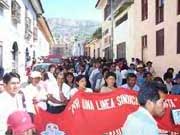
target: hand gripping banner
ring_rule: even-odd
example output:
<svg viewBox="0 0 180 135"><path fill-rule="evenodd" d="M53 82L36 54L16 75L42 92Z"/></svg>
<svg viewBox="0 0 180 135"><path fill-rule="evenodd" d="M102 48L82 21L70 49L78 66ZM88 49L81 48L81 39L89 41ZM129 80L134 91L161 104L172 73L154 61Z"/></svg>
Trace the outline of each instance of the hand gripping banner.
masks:
<svg viewBox="0 0 180 135"><path fill-rule="evenodd" d="M121 129L128 115L133 112L139 107L137 99L137 92L120 88L110 93L87 93L79 91L75 96L71 99L63 113L57 114L51 114L40 109L39 108L35 117L35 124L38 131L39 135L121 135L122 131ZM159 132L163 135L180 135L180 125L175 125L173 121L171 113L171 109L180 109L180 96L168 95L166 99L166 111L165 115L161 118L156 118L159 128Z"/></svg>

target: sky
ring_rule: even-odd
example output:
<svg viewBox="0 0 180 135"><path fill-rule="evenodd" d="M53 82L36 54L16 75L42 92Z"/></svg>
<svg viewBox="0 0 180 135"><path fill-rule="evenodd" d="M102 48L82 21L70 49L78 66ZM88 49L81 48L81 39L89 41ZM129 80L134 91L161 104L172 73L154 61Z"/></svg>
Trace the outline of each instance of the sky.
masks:
<svg viewBox="0 0 180 135"><path fill-rule="evenodd" d="M82 20L91 20L98 21L100 22L102 18L100 10L95 8L95 6L97 2L97 0L41 0L43 6L44 12L45 10L44 16L48 18L56 17L61 18L69 19Z"/></svg>

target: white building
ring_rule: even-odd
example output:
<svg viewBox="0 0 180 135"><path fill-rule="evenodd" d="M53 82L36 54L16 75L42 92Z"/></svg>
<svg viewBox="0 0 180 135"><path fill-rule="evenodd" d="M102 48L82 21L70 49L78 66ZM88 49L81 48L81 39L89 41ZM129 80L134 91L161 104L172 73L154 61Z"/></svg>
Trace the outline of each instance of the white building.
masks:
<svg viewBox="0 0 180 135"><path fill-rule="evenodd" d="M41 35L43 34L42 33L37 25L37 21L39 17L41 17L44 11L43 10L40 0L1 0L0 3L0 63L4 68L6 72L13 71L19 72L18 73L22 76L26 75L25 74L25 68L28 60L33 57L36 57L37 54L42 55L37 52L42 52L40 49L36 49L43 44L44 48L46 48L46 51L42 51L48 54L49 44L46 37Z"/></svg>

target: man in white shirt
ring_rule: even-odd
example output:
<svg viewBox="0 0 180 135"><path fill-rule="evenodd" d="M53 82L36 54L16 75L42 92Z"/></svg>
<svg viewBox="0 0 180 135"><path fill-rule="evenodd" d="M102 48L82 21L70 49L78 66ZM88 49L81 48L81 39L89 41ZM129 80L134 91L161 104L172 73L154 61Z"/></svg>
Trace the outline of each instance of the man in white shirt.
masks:
<svg viewBox="0 0 180 135"><path fill-rule="evenodd" d="M37 71L33 71L30 76L31 80L31 84L28 85L23 91L25 99L26 109L27 112L30 113L30 114L32 118L35 113L36 113L35 109L34 104L37 103L36 105L44 110L48 109L47 108L45 100L46 101L47 99L47 93L46 91L40 83L41 77L41 73Z"/></svg>
<svg viewBox="0 0 180 135"><path fill-rule="evenodd" d="M20 76L16 73L15 73L9 72L11 73L6 73L3 78L4 88L4 93L3 91L0 95L0 113L0 135L5 135L5 133L7 130L7 119L9 115L15 111L19 110L23 110L22 96L19 94L18 93L20 89Z"/></svg>
<svg viewBox="0 0 180 135"><path fill-rule="evenodd" d="M122 131L123 131L123 135L135 135L133 134L142 135L159 135L158 131L158 127L156 122L154 118L152 117L155 116L161 117L163 116L165 111L164 104L164 98L160 96L158 84L150 82L145 82L147 83L144 83L140 90L138 94L138 101L140 105L139 109L135 112L129 115L125 123L124 124Z"/></svg>
<svg viewBox="0 0 180 135"><path fill-rule="evenodd" d="M121 86L123 88L129 89L137 91L141 90L140 89L138 85L136 85L137 81L137 76L133 73L129 73L127 76L127 83Z"/></svg>

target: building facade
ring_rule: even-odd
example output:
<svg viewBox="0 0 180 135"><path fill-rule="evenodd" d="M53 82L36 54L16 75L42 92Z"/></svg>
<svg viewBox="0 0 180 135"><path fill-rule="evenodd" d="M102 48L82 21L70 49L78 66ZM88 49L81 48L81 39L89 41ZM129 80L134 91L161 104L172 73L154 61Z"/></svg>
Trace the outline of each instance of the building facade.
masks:
<svg viewBox="0 0 180 135"><path fill-rule="evenodd" d="M145 62L149 61L149 60L153 62L153 65L156 70L157 75L161 76L166 71L168 67L173 67L177 73L180 69L179 67L180 61L173 61L180 58L180 0L113 0L114 4L113 11L113 43L114 59L119 58L126 58L129 64L132 57L141 59ZM98 8L102 10L104 15L104 21L102 25L104 29L104 33L103 40L107 35L111 36L111 31L112 26L111 19L111 11L109 7L111 0L98 0L96 6ZM104 26L104 23L107 24L107 20L110 20L109 24ZM102 41L102 46L106 46L106 43ZM109 29L105 28L108 26ZM110 45L107 46L110 47Z"/></svg>
<svg viewBox="0 0 180 135"><path fill-rule="evenodd" d="M161 75L166 71L168 67L172 67L175 69L175 73L177 73L180 69L180 61L177 59L180 59L180 0L135 0L134 3L134 11L136 16L135 19L135 26L134 26L137 30L135 36L134 45L135 43L135 57L137 57L142 59L146 62L150 59L153 63L154 68L156 69L157 75Z"/></svg>
<svg viewBox="0 0 180 135"><path fill-rule="evenodd" d="M0 3L0 56L0 63L4 68L6 73L7 72L14 71L19 72L21 76L25 76L25 68L27 64L33 57L36 58L39 50L37 50L37 46L39 46L40 42L41 42L49 48L49 44L45 44L44 43L48 43L48 42L45 36L41 36L43 32L38 27L37 23L38 18L42 15L44 11L41 4L40 0L1 0Z"/></svg>

